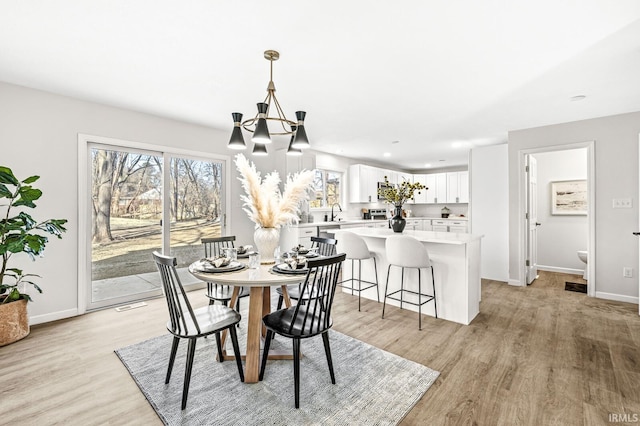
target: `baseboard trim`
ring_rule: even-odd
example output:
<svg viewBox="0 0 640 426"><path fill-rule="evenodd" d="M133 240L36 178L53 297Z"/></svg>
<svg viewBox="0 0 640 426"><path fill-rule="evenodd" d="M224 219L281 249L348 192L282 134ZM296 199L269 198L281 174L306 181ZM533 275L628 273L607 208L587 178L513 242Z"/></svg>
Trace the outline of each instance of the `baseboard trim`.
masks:
<svg viewBox="0 0 640 426"><path fill-rule="evenodd" d="M635 304L639 304L639 298L637 297L628 296L622 295L596 291L595 296L596 298L600 298L610 300L629 303Z"/></svg>
<svg viewBox="0 0 640 426"><path fill-rule="evenodd" d="M47 314L32 316L29 317L29 321L30 325L34 325L58 320L73 317L79 315L78 310L76 308L67 310L49 313Z"/></svg>
<svg viewBox="0 0 640 426"><path fill-rule="evenodd" d="M523 287L527 285L523 285L519 280L513 279L509 279L508 282L509 285L514 286L516 286Z"/></svg>
<svg viewBox="0 0 640 426"><path fill-rule="evenodd" d="M542 265L538 265L537 267L539 271L540 270L552 272L556 272L570 274L579 275L583 275L584 271L584 270L579 269L567 268L550 266Z"/></svg>

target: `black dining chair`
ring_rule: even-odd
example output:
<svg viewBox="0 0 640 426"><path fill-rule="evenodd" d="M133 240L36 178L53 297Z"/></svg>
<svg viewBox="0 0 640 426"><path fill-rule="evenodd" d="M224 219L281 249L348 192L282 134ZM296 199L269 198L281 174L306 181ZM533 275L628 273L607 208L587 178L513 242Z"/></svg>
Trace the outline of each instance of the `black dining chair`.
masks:
<svg viewBox="0 0 640 426"><path fill-rule="evenodd" d="M225 254L223 249L230 248L234 248L235 236L223 236L221 237L209 237L200 239L204 249L205 258L213 257ZM207 282L207 296L211 305L218 301L227 306L232 296L233 286L225 285L212 282ZM240 299L249 296L249 290L245 287L240 287L238 297L236 304L236 310L240 312Z"/></svg>
<svg viewBox="0 0 640 426"><path fill-rule="evenodd" d="M299 409L300 373L300 343L302 339L310 338L318 335L322 336L326 356L332 383L336 384L330 348L328 332L332 325L331 310L342 263L345 259L345 253L334 256L309 260L307 274L302 285L302 293L314 294L318 296L288 308L278 310L263 317L263 323L267 330L267 334L265 338L264 349L259 376L259 380L263 380L272 337L276 334L293 339L294 379L295 407Z"/></svg>
<svg viewBox="0 0 640 426"><path fill-rule="evenodd" d="M337 240L329 238L317 237L311 237L311 245L310 250L315 252L322 256L326 257L335 255L337 252L336 248ZM300 294L300 284L296 285L291 285L287 286L287 291L290 299L298 301L301 299ZM284 299L281 287L277 287L276 291L279 296L277 305L277 309L281 309L283 304ZM308 293L301 298L304 299L309 297Z"/></svg>
<svg viewBox="0 0 640 426"><path fill-rule="evenodd" d="M176 269L177 262L175 257L167 256L154 252L153 257L160 273L170 318L167 324L168 331L174 336L166 375L165 384L169 383L180 339L188 339L188 346L182 398L182 410L186 407L197 339L215 333L219 362L223 361L220 332L228 328L231 337L238 370L241 382L244 382L243 369L235 326L241 321L241 315L236 311L226 306L220 305L210 305L193 310L177 274Z"/></svg>

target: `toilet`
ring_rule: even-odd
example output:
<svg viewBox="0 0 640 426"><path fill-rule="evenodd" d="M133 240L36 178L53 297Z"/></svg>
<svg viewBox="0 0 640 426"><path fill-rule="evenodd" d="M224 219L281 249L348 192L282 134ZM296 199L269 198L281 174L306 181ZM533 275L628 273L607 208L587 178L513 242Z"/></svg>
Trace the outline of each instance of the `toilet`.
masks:
<svg viewBox="0 0 640 426"><path fill-rule="evenodd" d="M585 249L584 251L577 251L577 254L580 260L585 263L585 268L584 270L583 279L588 280L588 267L586 266L587 262L588 253Z"/></svg>

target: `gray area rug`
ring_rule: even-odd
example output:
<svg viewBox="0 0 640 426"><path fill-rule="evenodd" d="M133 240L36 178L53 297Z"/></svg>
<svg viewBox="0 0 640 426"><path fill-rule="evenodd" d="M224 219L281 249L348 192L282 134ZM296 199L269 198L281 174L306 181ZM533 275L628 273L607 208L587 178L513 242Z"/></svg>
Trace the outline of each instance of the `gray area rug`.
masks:
<svg viewBox="0 0 640 426"><path fill-rule="evenodd" d="M187 342L181 341L170 383L164 384L172 337L167 334L115 351L163 422L172 425L395 425L406 415L439 376L439 372L379 349L335 331L330 330L330 341L337 385L331 383L321 337L302 340L300 410L294 407L293 365L291 360L268 361L263 382L252 384L240 383L235 361L216 362L215 338L199 339L196 352L187 406L184 411L180 410ZM275 349L291 348L290 340L277 335L271 346ZM246 330L244 326L239 329L239 340L243 346ZM231 342L228 338L228 353L232 353Z"/></svg>

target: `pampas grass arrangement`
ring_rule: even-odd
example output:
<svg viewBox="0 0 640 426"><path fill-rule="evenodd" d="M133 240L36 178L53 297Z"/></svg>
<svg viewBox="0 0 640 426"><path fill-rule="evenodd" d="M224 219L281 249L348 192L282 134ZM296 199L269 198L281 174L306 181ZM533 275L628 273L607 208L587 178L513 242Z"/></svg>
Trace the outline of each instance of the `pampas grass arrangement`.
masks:
<svg viewBox="0 0 640 426"><path fill-rule="evenodd" d="M278 172L274 171L265 175L264 179L261 179L261 174L257 171L254 163L248 161L243 154L237 154L235 160L236 167L240 174L239 179L245 192L241 197L244 203L243 209L251 220L256 224L256 228L276 228L298 222L298 217L300 202L309 199L309 192L312 188L314 171L305 170L288 176L285 185L284 192L280 192L279 185L281 181Z"/></svg>

